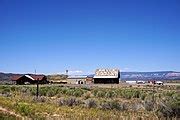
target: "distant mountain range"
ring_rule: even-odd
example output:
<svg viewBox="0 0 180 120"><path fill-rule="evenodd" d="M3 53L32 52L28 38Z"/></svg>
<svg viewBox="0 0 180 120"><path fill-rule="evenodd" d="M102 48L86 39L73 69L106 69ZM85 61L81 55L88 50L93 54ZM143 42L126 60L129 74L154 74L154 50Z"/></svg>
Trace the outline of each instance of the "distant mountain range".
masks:
<svg viewBox="0 0 180 120"><path fill-rule="evenodd" d="M180 80L180 72L168 71L160 71L156 72L121 72L121 80Z"/></svg>
<svg viewBox="0 0 180 120"><path fill-rule="evenodd" d="M15 75L22 75L20 74L7 73L1 73L0 71L0 83L2 84L11 83L11 77Z"/></svg>
<svg viewBox="0 0 180 120"><path fill-rule="evenodd" d="M156 72L121 72L121 80L180 80L180 72L170 71L160 71ZM14 75L21 75L21 74L5 73L0 73L0 82L3 83L7 83L11 82L11 77Z"/></svg>

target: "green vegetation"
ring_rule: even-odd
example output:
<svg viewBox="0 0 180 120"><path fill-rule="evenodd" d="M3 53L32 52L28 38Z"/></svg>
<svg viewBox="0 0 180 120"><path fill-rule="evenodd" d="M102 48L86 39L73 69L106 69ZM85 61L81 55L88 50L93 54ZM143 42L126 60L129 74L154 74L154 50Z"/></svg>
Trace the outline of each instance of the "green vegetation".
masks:
<svg viewBox="0 0 180 120"><path fill-rule="evenodd" d="M169 118L176 119L180 117L180 94L177 89L170 90L163 87L161 88L156 88L152 89L151 87L139 88L132 88L134 87L126 88L86 88L74 87L52 86L41 86L39 92L39 99L36 98L36 86L6 86L0 86L0 106L16 113L23 117L39 119L58 118L58 117L72 119L108 119L115 119L126 118L140 119L155 118L153 119L162 118ZM6 117L6 115L1 115ZM8 117L13 117L12 115Z"/></svg>
<svg viewBox="0 0 180 120"><path fill-rule="evenodd" d="M0 120L16 120L18 118L15 116L11 115L7 113L5 113L1 111L0 112Z"/></svg>

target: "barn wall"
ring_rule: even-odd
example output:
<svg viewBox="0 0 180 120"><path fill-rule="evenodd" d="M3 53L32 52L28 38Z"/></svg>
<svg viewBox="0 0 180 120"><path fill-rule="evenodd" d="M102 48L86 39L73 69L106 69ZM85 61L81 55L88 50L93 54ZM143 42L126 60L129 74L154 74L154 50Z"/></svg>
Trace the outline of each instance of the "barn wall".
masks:
<svg viewBox="0 0 180 120"><path fill-rule="evenodd" d="M119 84L119 78L94 78L94 83L97 84Z"/></svg>

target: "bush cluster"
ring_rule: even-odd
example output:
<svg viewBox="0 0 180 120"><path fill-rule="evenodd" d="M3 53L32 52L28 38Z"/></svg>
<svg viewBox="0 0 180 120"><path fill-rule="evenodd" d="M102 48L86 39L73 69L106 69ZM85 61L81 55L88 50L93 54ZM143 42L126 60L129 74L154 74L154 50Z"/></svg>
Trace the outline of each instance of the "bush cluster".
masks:
<svg viewBox="0 0 180 120"><path fill-rule="evenodd" d="M72 97L73 98L64 98L59 100L59 105L62 106L76 106L82 104L82 101L81 101L77 99Z"/></svg>
<svg viewBox="0 0 180 120"><path fill-rule="evenodd" d="M15 103L15 107L18 112L22 114L21 115L25 116L29 116L30 117L34 115L35 115L35 110L33 110L29 104L25 103L17 103L16 105Z"/></svg>
<svg viewBox="0 0 180 120"><path fill-rule="evenodd" d="M94 108L98 107L98 105L97 101L93 99L90 99L85 102L87 108Z"/></svg>
<svg viewBox="0 0 180 120"><path fill-rule="evenodd" d="M112 109L122 111L126 110L126 108L125 104L121 103L121 104L117 101L113 101L115 100L112 101L104 102L100 104L100 108L104 110L104 109L107 110L114 110Z"/></svg>

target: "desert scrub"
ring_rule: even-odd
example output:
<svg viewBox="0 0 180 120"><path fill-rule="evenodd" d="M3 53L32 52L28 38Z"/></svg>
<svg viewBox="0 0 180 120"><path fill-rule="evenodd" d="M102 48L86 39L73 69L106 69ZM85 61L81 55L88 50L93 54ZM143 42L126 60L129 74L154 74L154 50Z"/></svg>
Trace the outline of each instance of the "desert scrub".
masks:
<svg viewBox="0 0 180 120"><path fill-rule="evenodd" d="M176 89L179 90L180 90L180 85L176 86Z"/></svg>
<svg viewBox="0 0 180 120"><path fill-rule="evenodd" d="M86 99L85 106L88 108L96 108L98 105L97 101L93 99L88 99L87 101Z"/></svg>
<svg viewBox="0 0 180 120"><path fill-rule="evenodd" d="M59 103L59 106L67 106L71 107L72 106L77 106L82 104L84 103L80 100L73 97L69 97L71 98L61 98L58 103Z"/></svg>
<svg viewBox="0 0 180 120"><path fill-rule="evenodd" d="M16 91L20 91L20 92L24 93L28 92L29 88L27 87L21 87L20 90L16 90ZM13 89L14 89L14 88L13 87Z"/></svg>
<svg viewBox="0 0 180 120"><path fill-rule="evenodd" d="M177 93L174 91L166 91L164 92L163 93L164 96L169 96L170 97L174 95L175 94Z"/></svg>
<svg viewBox="0 0 180 120"><path fill-rule="evenodd" d="M77 97L81 97L84 93L85 92L81 89L74 89L74 91L73 96Z"/></svg>
<svg viewBox="0 0 180 120"><path fill-rule="evenodd" d="M9 87L4 87L1 92L2 94L6 94L11 92L11 88Z"/></svg>
<svg viewBox="0 0 180 120"><path fill-rule="evenodd" d="M101 98L105 98L106 94L106 91L102 89L103 90L98 89L100 90L94 90L93 93L95 97Z"/></svg>
<svg viewBox="0 0 180 120"><path fill-rule="evenodd" d="M153 111L154 109L155 102L152 100L145 100L144 102L144 106L145 110L149 111Z"/></svg>
<svg viewBox="0 0 180 120"><path fill-rule="evenodd" d="M126 108L125 104L121 103L117 102L119 101L114 100L112 101L104 102L100 104L100 108L106 110L115 110L122 111L126 110Z"/></svg>
<svg viewBox="0 0 180 120"><path fill-rule="evenodd" d="M58 94L58 91L61 91L59 89L61 88L55 87L41 87L39 91L39 93L41 96L45 96L52 97Z"/></svg>
<svg viewBox="0 0 180 120"><path fill-rule="evenodd" d="M145 92L141 92L140 96L141 100L145 100L145 99L147 95Z"/></svg>
<svg viewBox="0 0 180 120"><path fill-rule="evenodd" d="M5 113L1 111L0 112L0 120L16 120L21 119L16 117L16 116L8 114L9 113Z"/></svg>
<svg viewBox="0 0 180 120"><path fill-rule="evenodd" d="M123 90L121 93L122 97L127 99L131 99L133 97L133 93L132 90Z"/></svg>
<svg viewBox="0 0 180 120"><path fill-rule="evenodd" d="M31 87L30 89L29 87L31 95L34 95L32 96L36 95L36 88L35 87Z"/></svg>
<svg viewBox="0 0 180 120"><path fill-rule="evenodd" d="M9 87L3 87L1 90L0 95L6 97L11 97L13 95L11 91L11 88Z"/></svg>
<svg viewBox="0 0 180 120"><path fill-rule="evenodd" d="M105 97L108 98L113 98L117 97L117 93L113 90L110 90L106 92Z"/></svg>
<svg viewBox="0 0 180 120"><path fill-rule="evenodd" d="M166 112L161 112L164 113L165 113L164 116L171 116L176 117L174 116L180 117L180 93L175 93L170 97L166 97L165 100L164 98L162 102L164 106L160 108L162 108L168 108L169 112L170 113L172 114L168 114L166 115ZM166 109L163 110L167 111ZM164 109L160 109L162 110Z"/></svg>
<svg viewBox="0 0 180 120"><path fill-rule="evenodd" d="M16 111L18 111L21 115L26 116L27 116L31 117L35 115L35 110L31 107L32 106L26 103L20 103L22 102L15 104Z"/></svg>
<svg viewBox="0 0 180 120"><path fill-rule="evenodd" d="M178 98L178 94L177 96L167 97L161 100L157 103L158 105L157 104L157 108L156 112L159 117L174 118L180 118L180 99Z"/></svg>
<svg viewBox="0 0 180 120"><path fill-rule="evenodd" d="M0 105L5 108L12 109L14 109L14 103L16 102L12 102L14 101L10 98L7 98L0 96Z"/></svg>
<svg viewBox="0 0 180 120"><path fill-rule="evenodd" d="M33 97L32 101L33 99L33 102L40 102L44 103L48 101L48 98L47 98L43 96L39 96L37 99L37 97Z"/></svg>
<svg viewBox="0 0 180 120"><path fill-rule="evenodd" d="M90 91L89 91L85 93L84 92L83 97L85 100L91 98L93 96Z"/></svg>
<svg viewBox="0 0 180 120"><path fill-rule="evenodd" d="M85 92L85 91L79 88L69 88L71 89L67 89L65 93L66 95L70 96L81 97Z"/></svg>

